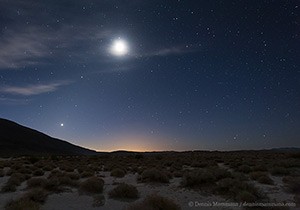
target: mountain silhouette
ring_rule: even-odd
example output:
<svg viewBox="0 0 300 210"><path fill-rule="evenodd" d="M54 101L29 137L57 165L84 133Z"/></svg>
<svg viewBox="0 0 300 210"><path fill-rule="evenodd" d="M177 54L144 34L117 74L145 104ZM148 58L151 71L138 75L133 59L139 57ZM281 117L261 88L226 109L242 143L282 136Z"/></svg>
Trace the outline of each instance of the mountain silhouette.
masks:
<svg viewBox="0 0 300 210"><path fill-rule="evenodd" d="M5 119L0 118L0 156L8 156L31 155L96 155L98 152L91 150L69 143L69 142L54 138L40 132L24 126L18 124L12 121Z"/></svg>

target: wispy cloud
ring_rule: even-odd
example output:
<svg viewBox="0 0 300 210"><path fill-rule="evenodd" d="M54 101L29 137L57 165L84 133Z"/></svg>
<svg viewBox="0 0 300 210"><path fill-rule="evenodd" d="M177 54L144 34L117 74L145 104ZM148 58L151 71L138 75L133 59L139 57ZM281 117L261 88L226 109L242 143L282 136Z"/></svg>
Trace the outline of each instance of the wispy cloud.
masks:
<svg viewBox="0 0 300 210"><path fill-rule="evenodd" d="M163 48L159 49L155 49L145 54L144 56L148 57L157 56L162 56L177 55L189 53L197 52L201 50L199 47L199 45L191 44L189 45L180 45L168 47Z"/></svg>
<svg viewBox="0 0 300 210"><path fill-rule="evenodd" d="M82 27L81 31L79 26L76 31L71 27L66 25L56 30L47 29L39 27L32 27L24 29L18 29L4 30L0 40L0 69L16 69L25 66L43 63L45 58L63 59L70 54L79 58L76 60L79 61L83 54L95 49L93 47L95 42L97 42L103 38L109 37L112 32L108 30L104 30L100 31L96 28L89 28L89 26ZM92 41L93 45L90 45ZM91 55L94 52L90 52Z"/></svg>
<svg viewBox="0 0 300 210"><path fill-rule="evenodd" d="M3 105L25 105L27 104L32 100L28 99L19 99L13 98L1 97L0 100L0 104Z"/></svg>
<svg viewBox="0 0 300 210"><path fill-rule="evenodd" d="M13 95L17 95L28 96L37 95L45 93L53 92L57 90L57 89L61 87L69 84L73 82L69 81L57 81L59 82L54 82L46 84L38 84L22 86L10 86L0 87L0 93L10 94Z"/></svg>
<svg viewBox="0 0 300 210"><path fill-rule="evenodd" d="M20 33L16 34L16 33L9 32L1 39L0 44L0 68L16 68L32 63L36 63L35 59L45 56L46 51L46 47L43 41L42 43L41 38L43 34L33 32L27 33Z"/></svg>

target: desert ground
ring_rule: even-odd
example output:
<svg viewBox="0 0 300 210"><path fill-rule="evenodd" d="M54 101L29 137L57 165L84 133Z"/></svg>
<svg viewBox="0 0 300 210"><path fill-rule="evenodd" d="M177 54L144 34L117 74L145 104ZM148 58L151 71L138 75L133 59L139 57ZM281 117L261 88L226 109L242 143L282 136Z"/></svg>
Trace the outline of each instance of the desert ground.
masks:
<svg viewBox="0 0 300 210"><path fill-rule="evenodd" d="M251 209L299 209L300 195L300 154L295 152L253 151L219 152L212 152L197 151L193 152L136 153L119 152L93 156L29 156L0 159L0 209L11 210L59 210L63 209L82 210L93 210L97 209L108 210L112 209L137 210L168 210L217 209L247 209L252 205Z"/></svg>

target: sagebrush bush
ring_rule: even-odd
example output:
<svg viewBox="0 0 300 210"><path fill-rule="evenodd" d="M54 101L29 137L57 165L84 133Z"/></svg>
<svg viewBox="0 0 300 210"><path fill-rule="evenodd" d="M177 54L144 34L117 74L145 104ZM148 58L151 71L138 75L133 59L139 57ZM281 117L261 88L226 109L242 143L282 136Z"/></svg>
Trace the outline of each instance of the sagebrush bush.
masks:
<svg viewBox="0 0 300 210"><path fill-rule="evenodd" d="M83 178L91 177L94 176L95 172L91 171L84 171L80 173L80 177Z"/></svg>
<svg viewBox="0 0 300 210"><path fill-rule="evenodd" d="M132 204L127 207L127 210L142 210L140 209L147 210L181 210L180 206L177 204L172 200L168 198L163 197L156 194L151 194L153 195L148 195L143 201Z"/></svg>
<svg viewBox="0 0 300 210"><path fill-rule="evenodd" d="M257 180L262 176L267 176L268 173L260 171L254 171L256 172L251 172L249 175L251 179L256 180Z"/></svg>
<svg viewBox="0 0 300 210"><path fill-rule="evenodd" d="M0 169L0 177L4 177L5 175L4 170L2 169Z"/></svg>
<svg viewBox="0 0 300 210"><path fill-rule="evenodd" d="M135 186L124 183L122 183L120 184L109 192L109 196L112 198L121 199L135 199L139 197L139 194L137 188Z"/></svg>
<svg viewBox="0 0 300 210"><path fill-rule="evenodd" d="M5 210L39 210L40 208L39 204L29 199L22 198L17 200L12 200L8 202L5 206Z"/></svg>
<svg viewBox="0 0 300 210"><path fill-rule="evenodd" d="M247 165L243 164L245 165L242 165L238 167L238 171L244 173L249 173L251 171L251 167Z"/></svg>
<svg viewBox="0 0 300 210"><path fill-rule="evenodd" d="M292 192L290 193L300 194L300 177L285 176L285 178L284 176L282 180L285 184L285 188L286 186L287 191Z"/></svg>
<svg viewBox="0 0 300 210"><path fill-rule="evenodd" d="M216 179L213 173L210 171L202 169L201 169L194 171L185 173L183 177L182 184L182 186L187 187L202 187L202 186L214 183Z"/></svg>
<svg viewBox="0 0 300 210"><path fill-rule="evenodd" d="M274 181L267 175L262 175L264 176L260 176L257 181L262 184L274 185L272 184L274 184Z"/></svg>
<svg viewBox="0 0 300 210"><path fill-rule="evenodd" d="M39 203L44 203L46 201L48 194L48 192L41 188L36 188L34 189L33 189L24 194L23 197L32 201Z"/></svg>
<svg viewBox="0 0 300 210"><path fill-rule="evenodd" d="M270 173L275 176L281 176L288 175L289 173L289 172L286 168L282 167L275 167L271 169Z"/></svg>
<svg viewBox="0 0 300 210"><path fill-rule="evenodd" d="M126 174L126 173L123 169L117 168L116 168L112 170L110 174L111 176L121 178L125 176Z"/></svg>
<svg viewBox="0 0 300 210"><path fill-rule="evenodd" d="M1 191L4 192L12 192L16 191L16 187L18 186L24 181L30 177L27 175L22 174L18 173L15 173L11 175L11 176L2 188Z"/></svg>
<svg viewBox="0 0 300 210"><path fill-rule="evenodd" d="M103 179L96 177L92 177L80 183L79 188L79 192L83 193L94 194L98 193L102 193L103 191L104 182Z"/></svg>
<svg viewBox="0 0 300 210"><path fill-rule="evenodd" d="M39 169L35 170L32 174L35 176L43 176L44 175L44 171L42 169Z"/></svg>
<svg viewBox="0 0 300 210"><path fill-rule="evenodd" d="M245 202L252 203L256 201L256 196L255 196L251 193L247 191L243 191L239 192L236 196L236 200L239 202Z"/></svg>
<svg viewBox="0 0 300 210"><path fill-rule="evenodd" d="M30 188L34 188L38 187L42 188L45 187L46 183L47 183L47 179L43 178L32 178L28 180L27 181L27 187Z"/></svg>
<svg viewBox="0 0 300 210"><path fill-rule="evenodd" d="M150 168L152 169L148 169L144 170L139 178L140 178L141 182L152 182L165 183L169 183L169 179L168 175L165 171L159 170L155 168Z"/></svg>

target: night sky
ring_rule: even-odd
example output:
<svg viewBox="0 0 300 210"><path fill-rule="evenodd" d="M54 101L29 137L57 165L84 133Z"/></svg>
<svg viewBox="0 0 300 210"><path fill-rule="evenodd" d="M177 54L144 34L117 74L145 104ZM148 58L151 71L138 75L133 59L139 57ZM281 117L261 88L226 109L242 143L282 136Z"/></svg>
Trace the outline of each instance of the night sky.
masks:
<svg viewBox="0 0 300 210"><path fill-rule="evenodd" d="M111 0L93 1L55 0L51 1L23 0L0 0L0 117L12 120L50 135L86 147L102 151L109 151L122 149L139 151L164 150L221 150L254 149L281 147L300 147L300 126L300 30L299 1L263 0L217 1L183 0L171 1Z"/></svg>

